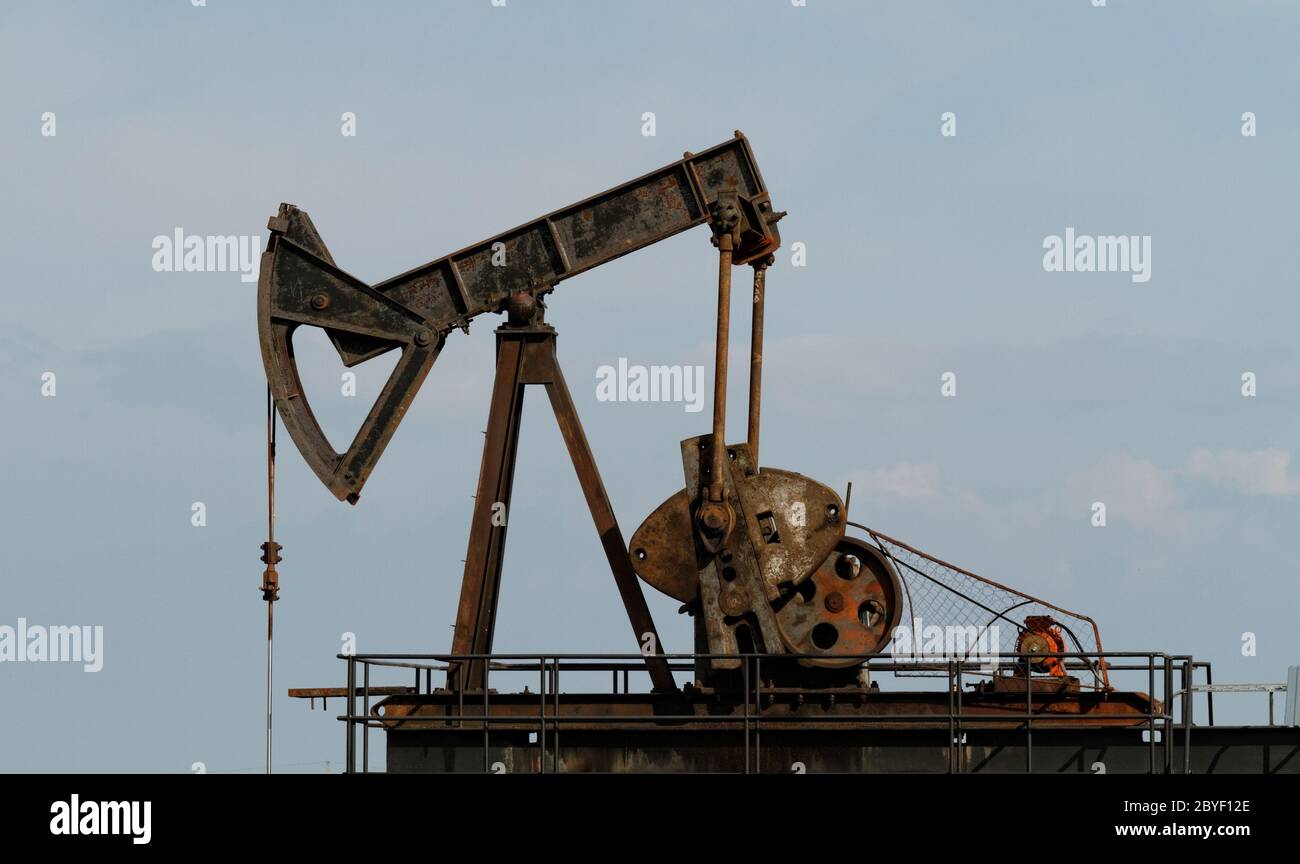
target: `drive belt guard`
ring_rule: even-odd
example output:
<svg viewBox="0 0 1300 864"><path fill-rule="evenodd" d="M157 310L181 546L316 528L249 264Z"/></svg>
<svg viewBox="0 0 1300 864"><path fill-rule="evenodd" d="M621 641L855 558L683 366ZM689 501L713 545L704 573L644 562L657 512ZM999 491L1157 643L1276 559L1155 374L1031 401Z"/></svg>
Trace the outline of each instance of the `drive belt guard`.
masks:
<svg viewBox="0 0 1300 864"><path fill-rule="evenodd" d="M354 502L452 330L467 327L470 320L485 312L502 312L512 295L545 293L561 281L711 220L711 206L722 192L735 193L740 216L734 265L763 260L779 247L778 219L746 138L739 132L730 140L513 229L372 286L342 270L336 264L305 211L284 203L268 225L271 235L261 261L258 288L258 324L264 363L274 402L289 434L311 468L337 498ZM402 354L377 400L347 451L334 451L309 406L296 367L292 340L295 329L304 325L322 328L348 368L396 348Z"/></svg>

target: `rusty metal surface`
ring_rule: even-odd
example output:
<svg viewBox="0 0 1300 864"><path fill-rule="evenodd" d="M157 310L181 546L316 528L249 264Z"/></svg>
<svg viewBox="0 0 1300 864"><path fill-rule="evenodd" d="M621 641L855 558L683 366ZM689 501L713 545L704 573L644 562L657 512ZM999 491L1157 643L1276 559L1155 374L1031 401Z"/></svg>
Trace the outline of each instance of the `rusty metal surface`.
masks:
<svg viewBox="0 0 1300 864"><path fill-rule="evenodd" d="M858 591L850 611L805 608L799 586L826 564L844 535L843 504L836 492L804 475L772 468L758 470L745 443L714 449L711 436L702 436L681 442L686 486L659 506L634 533L630 545L634 566L643 581L688 606L709 654L734 655L750 652L782 654L830 628L837 635L844 630L844 645L884 646L884 624L897 620L899 605L894 581L887 599L882 591L877 601L884 617L849 637L852 627L845 617L867 604L870 578L852 584ZM699 512L723 502L735 518L712 548L700 523ZM735 669L739 664L724 657L706 662L704 674ZM848 666L861 664L861 657L848 662L821 661L813 665ZM784 633L777 611L789 609ZM887 582L891 571L885 563L881 571ZM808 653L831 654L817 646Z"/></svg>
<svg viewBox="0 0 1300 864"><path fill-rule="evenodd" d="M532 328L501 327L497 334L497 364L472 515L451 652L458 654L481 654L490 652L493 641L504 557L525 387L521 381L524 352L530 341L543 338L551 328ZM449 686L461 685L482 688L486 679L485 665L478 661L469 663L467 670L455 665L448 673ZM497 518L499 513L508 518Z"/></svg>
<svg viewBox="0 0 1300 864"><path fill-rule="evenodd" d="M699 517L704 524L703 539L711 551L717 551L734 521L734 511L727 505L724 493L725 427L728 381L732 257L740 224L740 214L735 190L723 190L713 204L711 212L711 227L719 254L712 431L710 438L710 468L706 500L701 502Z"/></svg>
<svg viewBox="0 0 1300 864"><path fill-rule="evenodd" d="M837 493L816 481L797 473L767 467L760 472L744 473L752 468L744 443L727 447L730 464L737 466L741 476L736 481L737 500L745 516L739 527L756 552L765 595L780 594L771 589L784 583L797 585L813 573L832 551L843 536L844 524L829 517L830 512L842 512L843 504ZM668 498L645 519L629 541L638 575L652 587L682 602L692 602L699 594L698 572L706 556L698 554L692 539L695 531L691 514L692 498L684 488ZM708 435L683 441L683 453L708 449Z"/></svg>
<svg viewBox="0 0 1300 864"><path fill-rule="evenodd" d="M354 500L384 449L445 342L442 336L431 330L422 315L335 268L306 214L282 205L280 216L272 220L272 237L263 256L259 277L258 318L264 365L275 405L288 431L309 466L338 499ZM306 399L296 365L292 340L295 329L304 325L323 327L335 337L353 337L360 342L401 349L401 355L374 405L349 448L343 454L335 451L320 427Z"/></svg>
<svg viewBox="0 0 1300 864"><path fill-rule="evenodd" d="M781 242L776 224L786 214L774 210L747 140L738 130L732 139L515 228L372 286L339 268L306 212L286 203L267 224L271 235L260 265L257 319L269 389L275 406L306 462L336 497L354 503L451 332L482 313L508 311L508 322L498 333L498 363L452 649L459 654L484 654L492 649L507 525L494 520L498 508L509 509L525 384L544 384L636 636L656 654L660 643L599 474L554 355L554 331L541 322L542 297L566 279L695 226L710 222L719 250L719 413L725 419L727 320L731 266L769 259ZM340 454L327 440L308 403L295 362L293 335L303 325L324 330L345 365L352 366L396 348L402 355L353 442ZM487 665L473 661L448 671L456 687L486 686ZM657 688L676 688L665 662L647 659ZM715 500L728 528L732 510L715 483ZM769 641L775 638L775 624L768 621Z"/></svg>
<svg viewBox="0 0 1300 864"><path fill-rule="evenodd" d="M637 654L499 654L484 658L524 689L509 692L433 690L430 675L440 664L471 658L429 654L345 655L349 694L340 720L348 724L348 772L366 771L369 733L385 733L389 750L388 770L498 771L503 757L520 770L655 770L660 758L688 757L673 770L764 770L785 751L812 754L823 771L931 770L953 773L987 770L1042 771L1045 763L1060 766L1058 745L1069 741L1077 748L1125 742L1151 773L1187 773L1198 758L1188 748L1205 742L1201 732L1224 731L1216 743L1250 749L1264 741L1237 732L1276 732L1272 729L1238 730L1197 724L1188 686L1198 668L1211 680L1209 665L1186 655L1133 651L1112 653L1115 671L1131 679L1146 678L1161 701L1137 691L1084 689L1072 681L1021 677L1014 669L1028 654L992 671L977 661L937 663L947 676L947 685L923 691L882 689L877 678L902 673L899 661L868 656L854 683L827 684L834 676L806 674L793 684L780 684L777 669L802 658L749 654L739 657L745 674L725 677L715 686L688 685L676 693L630 690L628 676L644 674ZM359 696L358 683L370 684L373 670L416 676L416 690L374 703ZM1299 730L1272 739L1282 750L1281 758L1263 760L1274 771L1294 759ZM698 668L699 655L666 655L676 672ZM1088 668L1084 656L1064 657L1071 670ZM723 755L743 757L733 765L722 766ZM589 686L603 677L613 689ZM401 750L401 768L391 757Z"/></svg>
<svg viewBox="0 0 1300 864"><path fill-rule="evenodd" d="M1026 662L1021 668L1021 673L1035 672L1059 679L1066 678L1065 666L1058 654L1069 650L1061 628L1051 616L1032 615L1025 617L1025 629L1019 634L1016 644L1016 653L1034 655L1035 659Z"/></svg>
<svg viewBox="0 0 1300 864"><path fill-rule="evenodd" d="M739 211L735 260L738 264L770 255L780 244L776 214L747 140L738 131L733 139L372 286L338 268L306 212L284 203L268 225L271 235L261 261L258 296L259 330L268 383L286 427L310 467L337 498L354 502L451 331L483 313L502 311L515 293L546 293L561 281L708 221L710 208L720 195L737 196ZM348 367L397 348L403 355L359 433L344 453L335 452L312 414L297 373L292 343L293 330L303 325L323 328Z"/></svg>
<svg viewBox="0 0 1300 864"><path fill-rule="evenodd" d="M777 620L787 648L792 652L814 656L799 659L805 665L838 668L860 665L862 655L877 653L886 647L901 617L903 608L901 584L892 565L879 550L862 540L845 536L810 577L777 608Z"/></svg>
<svg viewBox="0 0 1300 864"><path fill-rule="evenodd" d="M497 367L456 622L452 654L471 657L449 664L447 681L457 698L486 691L492 650L508 523L495 518L499 507L509 512L526 385L544 385L638 644L654 646L645 660L661 703L625 696L617 710L667 704L682 708L671 673L637 577L681 603L695 617L696 651L714 656L696 663L696 692L713 692L708 708L691 700L692 709L727 714L725 689L748 671L744 656L769 655L766 717L800 714L805 696L781 689L792 685L832 686L826 712L927 711L929 696L888 697L847 686L866 657L883 652L906 609L916 611L902 567L935 566L986 588L1040 601L956 568L867 528L879 548L846 536L847 506L833 489L795 472L759 467L766 270L780 241L775 212L747 141L738 131L733 139L372 286L338 268L306 212L285 203L269 224L271 234L259 276L258 316L264 363L274 404L308 464L337 497L354 502L451 332L485 312L508 312L507 324L498 329ZM543 322L544 299L561 281L695 226L709 224L718 255L712 433L682 441L685 488L669 498L640 526L627 549L555 355L555 331ZM293 333L301 326L321 327L349 367L394 349L402 354L351 446L340 454L328 443L307 402L294 360ZM1132 721L1128 695L1109 693L1104 660L1096 665L1101 687L1083 694L1055 655L1067 647L1054 624L1027 628L1019 648L1044 656L1021 672L1023 689L1005 681L969 693L973 713L1018 711L1018 697L1035 694L1042 712ZM725 445L732 267L753 265L748 429L745 443ZM383 703L396 712L409 696L416 711L440 705L405 692ZM1006 619L1006 613L975 601L978 610ZM1053 672L1054 684L1028 676Z"/></svg>
<svg viewBox="0 0 1300 864"><path fill-rule="evenodd" d="M700 600L691 611L703 621L702 630L709 653L730 656L701 661L705 680L711 680L715 673L727 673L740 668L740 660L734 656L744 653L774 653L782 651L779 631L762 584L757 553L745 528L745 514L741 512L738 524L729 525L726 533L719 536L716 550L706 546L699 530L679 542L694 542L702 566L699 570ZM681 449L687 496L698 513L710 504L706 499L712 486L714 453L711 435L681 441ZM728 508L739 507L738 480L728 457L719 480L722 499ZM718 448L729 457L734 448Z"/></svg>
<svg viewBox="0 0 1300 864"><path fill-rule="evenodd" d="M309 699L324 698L344 698L348 696L348 687L316 687L314 688L289 688L287 694L289 698ZM372 696L389 696L411 694L418 692L413 686L386 686L359 687L355 689L354 695L363 697L368 694Z"/></svg>
<svg viewBox="0 0 1300 864"><path fill-rule="evenodd" d="M660 592L683 603L693 603L699 596L699 571L705 564L697 555L693 539L694 529L691 513L691 502L686 490L682 489L667 499L646 518L633 535L629 543L636 571L642 580Z"/></svg>
<svg viewBox="0 0 1300 864"><path fill-rule="evenodd" d="M763 688L761 711L749 700L750 719L773 723L797 723L800 729L827 731L837 729L919 730L947 728L952 707L950 693L933 691L890 692L861 688L837 688L817 694L798 688ZM745 719L746 701L740 693L677 693L567 693L544 709L547 717L565 717L562 730L648 730L678 727L695 731L737 729L737 721ZM481 696L443 692L389 696L372 708L375 718L389 731L481 729L484 715L493 730L538 728L540 706L538 693L493 693L485 715ZM1146 724L1151 702L1146 694L1134 692L1098 692L1034 693L1031 715L1056 728L1132 727ZM978 720L978 728L1016 729L1027 715L1024 693L968 691L962 695L962 717Z"/></svg>
<svg viewBox="0 0 1300 864"><path fill-rule="evenodd" d="M845 533L844 502L833 489L802 474L775 468L757 468L744 444L730 446L728 453L741 507L748 518L744 523L750 542L757 551L761 578L769 601L781 597L781 586L786 583L797 585L809 576L833 550Z"/></svg>
<svg viewBox="0 0 1300 864"><path fill-rule="evenodd" d="M753 271L752 292L749 395L748 412L747 441L750 457L755 464L759 464L763 351L766 281L767 268L775 261L772 256L752 262Z"/></svg>
<svg viewBox="0 0 1300 864"><path fill-rule="evenodd" d="M524 398L528 384L544 386L623 602L638 646L652 640L655 655L661 651L659 636L629 558L628 552L555 353L556 331L541 320L543 305L518 298L511 307L511 320L497 330L497 365L451 653L459 655L487 654L492 651ZM448 686L454 689L483 689L489 676L486 662L474 660L452 665L448 672ZM665 662L648 655L646 662L656 689L677 689ZM497 519L498 508L507 518Z"/></svg>

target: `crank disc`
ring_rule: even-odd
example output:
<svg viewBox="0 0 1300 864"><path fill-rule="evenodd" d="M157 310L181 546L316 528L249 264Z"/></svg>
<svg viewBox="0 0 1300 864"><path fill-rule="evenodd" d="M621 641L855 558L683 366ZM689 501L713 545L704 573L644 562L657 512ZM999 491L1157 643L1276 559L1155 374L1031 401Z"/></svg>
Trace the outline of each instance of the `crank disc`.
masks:
<svg viewBox="0 0 1300 864"><path fill-rule="evenodd" d="M836 668L850 667L865 662L861 655L878 654L889 642L902 614L901 585L894 567L878 549L866 542L845 536L809 579L795 588L776 612L778 626L788 649L796 654L811 655L800 660L803 665Z"/></svg>

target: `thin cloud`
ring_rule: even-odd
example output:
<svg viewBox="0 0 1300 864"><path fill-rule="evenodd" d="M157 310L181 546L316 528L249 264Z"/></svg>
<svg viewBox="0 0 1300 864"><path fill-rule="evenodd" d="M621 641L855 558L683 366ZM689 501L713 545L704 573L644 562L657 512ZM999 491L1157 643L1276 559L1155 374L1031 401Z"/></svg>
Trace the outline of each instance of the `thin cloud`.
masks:
<svg viewBox="0 0 1300 864"><path fill-rule="evenodd" d="M1287 496L1300 494L1300 482L1292 478L1289 472L1291 456L1288 451L1276 448L1248 451L1229 448L1214 450L1198 447L1188 458L1184 474L1192 479L1251 496Z"/></svg>

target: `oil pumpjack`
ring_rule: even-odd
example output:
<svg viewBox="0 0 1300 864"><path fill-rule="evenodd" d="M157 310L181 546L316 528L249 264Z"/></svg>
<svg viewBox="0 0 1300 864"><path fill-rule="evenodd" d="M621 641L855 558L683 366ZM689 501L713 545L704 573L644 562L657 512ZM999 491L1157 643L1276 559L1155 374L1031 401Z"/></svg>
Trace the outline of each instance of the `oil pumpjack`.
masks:
<svg viewBox="0 0 1300 864"><path fill-rule="evenodd" d="M894 692L881 690L867 672L904 626L919 645L923 615L994 637L990 653L1020 656L967 691L958 678L956 699L988 729L1014 727L1028 708L1082 728L1148 725L1160 706L1145 694L1113 689L1093 620L963 570L849 519L849 498L808 476L759 464L766 275L780 242L777 211L746 136L737 131L730 140L372 286L338 267L305 211L285 203L271 220L258 286L258 323L268 384L278 415L309 466L336 498L354 503L447 339L487 311L507 315L496 331L496 368L452 647L442 658L446 683L435 687L431 669L417 665L415 687L350 687L291 691L292 696L347 696L350 749L355 697L366 697L365 722L388 732L390 770L460 770L507 763L525 770L735 765L741 755L708 735L745 726L744 766L751 768L750 722L814 715L789 735L821 736L803 748L839 770L872 770L862 745L845 746L843 735L872 736L888 729L940 729L950 742L952 688ZM718 263L712 430L680 442L684 481L625 542L557 359L555 329L544 321L547 302L562 281L697 226L707 226ZM580 483L652 687L645 693L563 694L541 663L542 742L538 743L538 692L500 693L489 687L493 641L507 531L493 507L509 511L524 394L529 385L544 386ZM346 367L398 350L397 363L351 445L335 452L311 412L295 363L292 335L301 326L322 328ZM752 272L751 353L747 437L728 445L725 428L733 269L746 264ZM656 632L640 581L675 599L694 620L694 643L689 665L675 664ZM490 725L500 763L469 754L484 741ZM943 663L911 667L942 676ZM600 724L602 711L621 722Z"/></svg>

